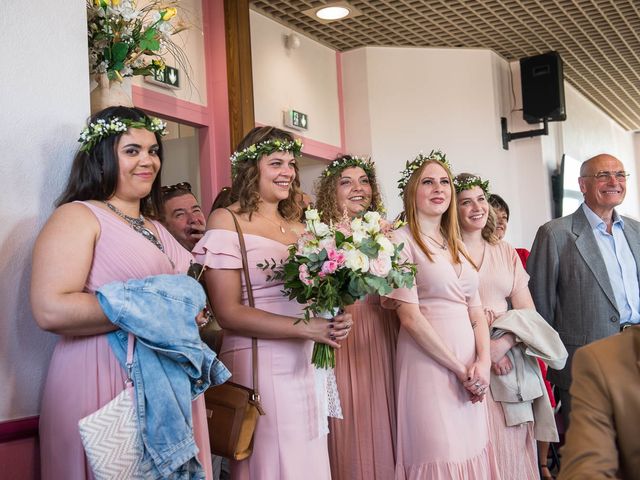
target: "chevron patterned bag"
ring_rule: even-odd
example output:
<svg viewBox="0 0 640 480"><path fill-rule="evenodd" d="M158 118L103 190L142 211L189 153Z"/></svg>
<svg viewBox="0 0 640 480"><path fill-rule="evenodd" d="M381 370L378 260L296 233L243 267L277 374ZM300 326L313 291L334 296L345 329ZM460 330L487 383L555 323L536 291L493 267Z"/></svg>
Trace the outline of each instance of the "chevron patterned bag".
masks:
<svg viewBox="0 0 640 480"><path fill-rule="evenodd" d="M127 355L127 375L126 388L110 402L95 412L81 419L78 424L84 449L96 480L135 479L144 479L140 469L143 455L141 440L139 435L135 407L135 393L131 376L131 369L133 354L134 336L129 333Z"/></svg>

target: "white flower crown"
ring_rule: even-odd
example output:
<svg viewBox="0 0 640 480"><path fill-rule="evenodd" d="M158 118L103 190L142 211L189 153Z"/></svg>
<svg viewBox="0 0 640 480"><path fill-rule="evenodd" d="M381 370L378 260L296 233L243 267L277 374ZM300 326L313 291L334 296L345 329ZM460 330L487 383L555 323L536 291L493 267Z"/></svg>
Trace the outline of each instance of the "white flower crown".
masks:
<svg viewBox="0 0 640 480"><path fill-rule="evenodd" d="M414 160L406 162L405 169L401 172L401 176L397 185L400 190L400 196L403 196L407 184L412 174L417 170L426 162L430 160L435 160L446 166L449 171L451 171L451 166L447 160L445 154L439 150L432 150L428 156L420 153L416 156Z"/></svg>
<svg viewBox="0 0 640 480"><path fill-rule="evenodd" d="M147 117L143 120L120 119L119 117L111 117L108 122L104 119L99 119L95 122L90 123L87 127L83 129L78 140L81 144L80 150L86 152L91 151L99 141L110 136L120 134L132 128L143 128L155 133L157 132L162 136L166 135L166 123L157 118Z"/></svg>

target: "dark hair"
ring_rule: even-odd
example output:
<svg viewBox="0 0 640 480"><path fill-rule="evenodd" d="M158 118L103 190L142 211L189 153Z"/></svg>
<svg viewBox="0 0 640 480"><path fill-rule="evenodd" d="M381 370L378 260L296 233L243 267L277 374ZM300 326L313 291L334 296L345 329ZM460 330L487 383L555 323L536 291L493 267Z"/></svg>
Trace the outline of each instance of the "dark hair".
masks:
<svg viewBox="0 0 640 480"><path fill-rule="evenodd" d="M191 186L189 182L181 182L176 184L161 187L161 201L164 210L164 204L169 200L180 196L189 195L193 196L195 199L195 195L192 191Z"/></svg>
<svg viewBox="0 0 640 480"><path fill-rule="evenodd" d="M112 197L116 190L119 173L119 165L117 153L117 146L122 133L108 136L98 141L89 152L79 150L75 155L67 184L64 191L57 200L55 204L59 206L77 200L93 200L104 201ZM161 165L148 196L142 199L140 207L142 213L149 216L157 216L161 210L161 172L163 153L160 133L154 132L159 147L158 154ZM148 122L148 116L142 111L136 108L121 106L112 106L94 114L87 122L94 123L101 119L108 123L114 117L136 121Z"/></svg>
<svg viewBox="0 0 640 480"><path fill-rule="evenodd" d="M260 201L259 188L260 173L258 163L260 158L253 160L246 160L238 163L235 177L233 178L230 195L230 203L239 202L239 213L247 213L251 214L257 210ZM279 139L292 142L295 138L288 132L272 126L254 127L238 145L235 151L241 151L252 145L271 140ZM297 198L301 195L298 164L296 162L294 166L296 175L292 182L288 198L279 202L278 209L281 215L288 220L300 219L302 209Z"/></svg>
<svg viewBox="0 0 640 480"><path fill-rule="evenodd" d="M495 209L499 209L504 210L507 216L507 221L509 220L510 214L508 205L504 199L500 196L496 194L490 194L488 200L491 206Z"/></svg>
<svg viewBox="0 0 640 480"><path fill-rule="evenodd" d="M336 192L342 171L351 168L362 168L355 165L347 165L339 172L327 176L323 175L317 180L315 187L316 197L316 209L320 211L323 222L336 221L340 220L343 214L338 205ZM371 188L371 202L367 211L378 211L383 209L383 206L380 193L378 186L375 170L371 169L370 173L366 172ZM350 155L338 155L334 161L350 160L354 157Z"/></svg>
<svg viewBox="0 0 640 480"><path fill-rule="evenodd" d="M212 204L209 214L211 214L215 209L227 207L231 204L231 191L230 187L226 186L219 191Z"/></svg>

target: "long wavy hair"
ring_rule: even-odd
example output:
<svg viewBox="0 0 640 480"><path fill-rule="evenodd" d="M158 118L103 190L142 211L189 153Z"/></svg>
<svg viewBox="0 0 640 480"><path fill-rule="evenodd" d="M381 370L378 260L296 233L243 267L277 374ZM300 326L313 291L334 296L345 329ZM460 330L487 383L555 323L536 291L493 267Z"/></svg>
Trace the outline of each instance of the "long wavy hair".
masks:
<svg viewBox="0 0 640 480"><path fill-rule="evenodd" d="M337 189L342 171L348 168L355 168L351 165L347 165L345 168L328 176L323 175L316 181L315 188L316 200L315 207L321 214L321 220L326 223L333 221L338 221L343 217L343 212L340 208L337 201ZM383 206L376 176L375 170L373 170L367 175L371 189L371 202L367 210L370 211L379 211L383 209ZM334 161L338 160L351 159L350 155L337 156Z"/></svg>
<svg viewBox="0 0 640 480"><path fill-rule="evenodd" d="M433 262L432 252L422 238L419 222L418 208L416 200L416 196L420 180L425 167L431 164L435 164L443 168L446 174L449 179L450 185L451 202L447 210L442 215L440 226L440 231L447 244L454 263L461 263L460 255L464 256L471 264L475 266L472 260L465 250L461 240L456 204L457 204L456 194L451 173L447 166L438 160L427 160L421 167L414 171L408 181L403 193L404 217L410 231L414 240L429 260Z"/></svg>
<svg viewBox="0 0 640 480"><path fill-rule="evenodd" d="M229 196L230 203L238 202L239 206L238 213L248 213L250 218L258 209L260 201L259 186L260 175L259 164L260 158L253 160L246 160L238 164L236 174L233 179ZM294 166L295 172L295 177L292 182L287 199L280 201L278 205L279 213L288 221L297 220L301 217L302 209L297 199L301 198L302 192L300 188L299 169L297 161ZM271 126L254 127L237 146L236 151L240 151L252 145L271 140L279 139L293 142L294 138L289 132Z"/></svg>
<svg viewBox="0 0 640 480"><path fill-rule="evenodd" d="M481 232L482 238L491 245L495 245L500 241L496 234L497 220L496 214L491 204L489 195L483 189L483 193L488 204L488 214L487 221ZM471 178L478 178L478 176L470 173L459 173L454 179L460 183L464 183Z"/></svg>
<svg viewBox="0 0 640 480"><path fill-rule="evenodd" d="M84 201L91 200L106 201L115 194L119 175L119 164L117 152L117 145L123 133L119 133L103 138L88 152L78 150L74 158L65 190L54 203L58 206L78 200ZM160 160L160 168L152 185L150 193L140 201L140 210L143 215L157 217L162 210L161 191L161 173L163 157L163 150L161 138L159 132L154 132L158 146L158 156ZM104 109L95 114L87 122L94 123L101 119L108 123L114 117L144 122L148 121L148 116L142 111L134 107L115 106Z"/></svg>

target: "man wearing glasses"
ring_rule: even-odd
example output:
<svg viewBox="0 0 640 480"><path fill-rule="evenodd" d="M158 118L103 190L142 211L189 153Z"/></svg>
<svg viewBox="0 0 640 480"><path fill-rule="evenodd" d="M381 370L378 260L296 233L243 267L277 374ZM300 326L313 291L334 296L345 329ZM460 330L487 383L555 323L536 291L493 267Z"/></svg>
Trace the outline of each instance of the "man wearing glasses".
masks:
<svg viewBox="0 0 640 480"><path fill-rule="evenodd" d="M187 182L182 182L177 184L168 186L163 186L161 190L162 198L162 209L160 221L184 248L191 251L197 242L203 237L206 221L204 214L197 200L191 190L191 185Z"/></svg>
<svg viewBox="0 0 640 480"><path fill-rule="evenodd" d="M558 332L570 355L565 368L559 371L549 370L548 379L558 387L565 427L569 425L571 370L571 361L576 348L619 332L631 325L640 322L638 265L640 260L640 223L618 214L615 208L622 203L625 197L628 174L619 160L611 155L600 154L584 162L580 170L579 185L584 198L583 204L572 214L549 222L539 228L526 267L531 277L529 285L537 310Z"/></svg>

